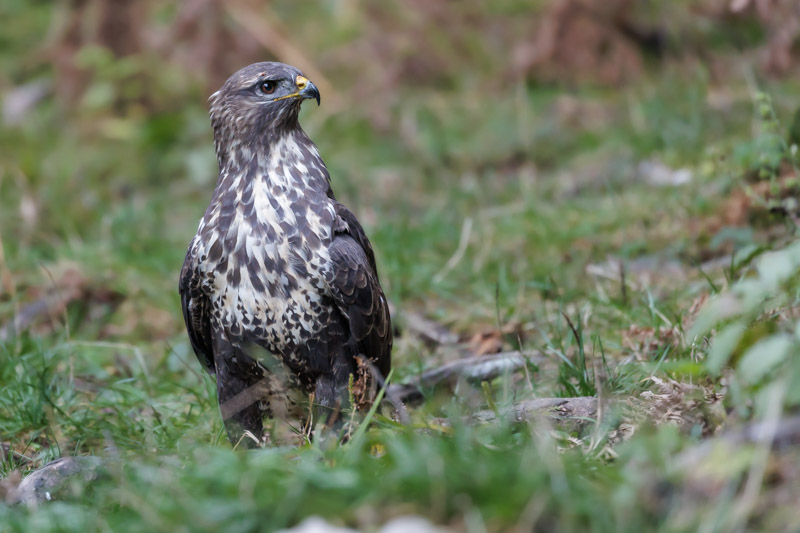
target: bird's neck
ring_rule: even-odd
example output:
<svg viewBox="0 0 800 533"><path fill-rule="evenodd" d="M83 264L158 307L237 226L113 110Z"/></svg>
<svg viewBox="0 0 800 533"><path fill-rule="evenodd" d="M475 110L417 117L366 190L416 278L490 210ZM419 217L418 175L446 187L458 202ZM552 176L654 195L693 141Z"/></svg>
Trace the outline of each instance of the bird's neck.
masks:
<svg viewBox="0 0 800 533"><path fill-rule="evenodd" d="M247 139L230 141L224 147L217 145L217 153L220 166L220 172L214 197L224 196L226 191L233 191L259 183L259 189L268 191L276 195L293 191L304 191L326 194L330 187L328 171L315 145L298 125L296 128L289 128L271 135L251 136Z"/></svg>

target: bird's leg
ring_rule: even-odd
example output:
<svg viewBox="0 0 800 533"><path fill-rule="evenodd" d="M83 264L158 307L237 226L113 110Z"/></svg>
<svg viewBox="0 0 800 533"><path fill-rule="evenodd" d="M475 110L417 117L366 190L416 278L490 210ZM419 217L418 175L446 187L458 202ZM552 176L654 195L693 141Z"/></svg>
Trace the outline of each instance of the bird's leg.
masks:
<svg viewBox="0 0 800 533"><path fill-rule="evenodd" d="M327 375L323 375L317 379L314 395L313 416L317 423L328 429L337 429L341 428L344 417L342 411L343 402L336 390L333 376Z"/></svg>
<svg viewBox="0 0 800 533"><path fill-rule="evenodd" d="M324 432L336 435L337 440L347 440L348 434L343 431L349 422L350 409L357 406L351 405L350 398L351 391L350 387L355 369L353 363L341 356L332 366L331 372L323 374L317 379L315 391L314 418L319 421Z"/></svg>
<svg viewBox="0 0 800 533"><path fill-rule="evenodd" d="M266 379L258 374L244 376L231 372L227 365L217 365L217 386L220 409L225 427L230 441L235 446L241 446L247 448L254 448L260 445L263 435L263 416L268 413L266 394Z"/></svg>

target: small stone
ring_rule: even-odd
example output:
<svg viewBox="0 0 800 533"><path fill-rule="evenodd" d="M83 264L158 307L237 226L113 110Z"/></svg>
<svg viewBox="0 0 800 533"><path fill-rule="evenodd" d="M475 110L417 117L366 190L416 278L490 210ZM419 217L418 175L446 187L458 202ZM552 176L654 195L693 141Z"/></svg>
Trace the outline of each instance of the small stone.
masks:
<svg viewBox="0 0 800 533"><path fill-rule="evenodd" d="M88 456L80 457L64 457L57 459L34 471L25 477L16 489L15 494L16 503L21 503L32 506L48 501L57 500L64 495L64 490L70 481L76 481L83 484L87 484L98 479L102 474L102 460L98 457Z"/></svg>
<svg viewBox="0 0 800 533"><path fill-rule="evenodd" d="M309 517L293 528L278 531L277 533L358 533L357 530L332 525L320 517Z"/></svg>
<svg viewBox="0 0 800 533"><path fill-rule="evenodd" d="M410 532L417 533L446 533L447 530L438 527L433 524L426 518L418 516L401 516L393 519L386 523L379 531L379 533L406 533Z"/></svg>
<svg viewBox="0 0 800 533"><path fill-rule="evenodd" d="M693 177L692 171L685 168L677 169L673 169L658 160L643 161L638 165L637 169L640 176L646 183L656 186L678 186L686 184L692 181Z"/></svg>

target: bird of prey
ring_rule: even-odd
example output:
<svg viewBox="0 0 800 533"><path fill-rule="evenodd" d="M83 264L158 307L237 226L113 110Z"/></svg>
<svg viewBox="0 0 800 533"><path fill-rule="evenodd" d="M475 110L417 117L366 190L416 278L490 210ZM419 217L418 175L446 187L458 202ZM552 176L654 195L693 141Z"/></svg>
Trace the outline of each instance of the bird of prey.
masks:
<svg viewBox="0 0 800 533"><path fill-rule="evenodd" d="M329 173L316 147L297 121L302 101L310 98L320 103L319 89L295 67L273 61L249 65L235 73L209 98L219 175L212 198L188 250L178 283L184 318L192 348L205 369L215 376L221 412L230 442L251 446L264 439L263 417L295 417L307 421L309 416L331 428L343 409L371 405L378 381L390 372L392 332L387 301L380 285L372 246L354 214L334 198ZM243 438L248 431L255 439Z"/></svg>

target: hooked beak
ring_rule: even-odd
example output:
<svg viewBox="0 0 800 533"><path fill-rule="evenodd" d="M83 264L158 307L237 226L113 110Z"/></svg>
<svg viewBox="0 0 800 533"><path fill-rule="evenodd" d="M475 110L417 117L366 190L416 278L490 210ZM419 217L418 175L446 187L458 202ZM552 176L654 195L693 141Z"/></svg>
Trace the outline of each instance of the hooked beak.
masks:
<svg viewBox="0 0 800 533"><path fill-rule="evenodd" d="M309 80L303 76L297 76L296 81L296 85L299 89L296 95L298 98L305 99L315 99L319 107L321 100L319 91L315 85Z"/></svg>

